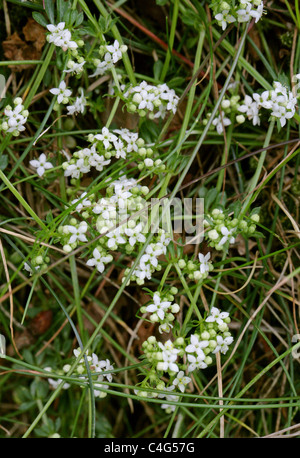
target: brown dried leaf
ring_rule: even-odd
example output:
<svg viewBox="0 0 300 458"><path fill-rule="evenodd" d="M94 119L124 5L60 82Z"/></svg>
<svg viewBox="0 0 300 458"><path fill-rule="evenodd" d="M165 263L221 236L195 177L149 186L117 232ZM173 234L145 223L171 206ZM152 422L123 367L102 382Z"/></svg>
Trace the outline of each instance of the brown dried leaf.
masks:
<svg viewBox="0 0 300 458"><path fill-rule="evenodd" d="M21 38L17 32L15 32L6 39L2 44L4 55L8 60L16 61L29 60L39 60L41 56L41 51L46 41L45 33L43 28L30 17L23 29L24 36L26 41ZM32 66L29 65L10 65L9 67L14 71L19 72Z"/></svg>
<svg viewBox="0 0 300 458"><path fill-rule="evenodd" d="M33 335L37 336L43 334L47 331L50 326L52 322L52 317L53 315L52 310L46 310L37 314L32 320L30 324L29 328Z"/></svg>
<svg viewBox="0 0 300 458"><path fill-rule="evenodd" d="M37 51L41 51L46 41L45 29L32 18L29 18L26 24L23 28L23 33L26 41L29 42L33 42L33 45Z"/></svg>
<svg viewBox="0 0 300 458"><path fill-rule="evenodd" d="M5 57L9 60L17 61L28 60L39 60L41 53L34 48L30 43L30 45L23 41L15 31L14 34L8 37L7 40L3 41L2 45ZM21 71L30 67L29 65L8 65L14 71Z"/></svg>

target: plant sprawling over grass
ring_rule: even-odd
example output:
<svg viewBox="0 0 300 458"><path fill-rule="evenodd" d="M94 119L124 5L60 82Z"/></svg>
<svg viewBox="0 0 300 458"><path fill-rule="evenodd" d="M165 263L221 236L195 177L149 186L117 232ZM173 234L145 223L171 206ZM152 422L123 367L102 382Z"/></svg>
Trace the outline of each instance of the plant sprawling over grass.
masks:
<svg viewBox="0 0 300 458"><path fill-rule="evenodd" d="M0 179L2 209L0 217L1 287L0 319L1 347L1 437L182 437L257 437L294 435L299 421L299 238L299 194L300 4L285 1L239 0L223 1L153 0L140 3L73 0L6 1L0 4L3 21L1 60L0 134L1 138Z"/></svg>

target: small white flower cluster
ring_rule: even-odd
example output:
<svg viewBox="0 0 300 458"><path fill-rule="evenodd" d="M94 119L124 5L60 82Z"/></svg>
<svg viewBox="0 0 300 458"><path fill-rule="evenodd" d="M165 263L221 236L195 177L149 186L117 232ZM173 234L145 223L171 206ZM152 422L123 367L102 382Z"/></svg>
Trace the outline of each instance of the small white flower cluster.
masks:
<svg viewBox="0 0 300 458"><path fill-rule="evenodd" d="M273 82L273 88L275 89L269 91L267 90L261 93L254 93L252 97L246 94L243 104L237 109L242 113L256 125L260 125L259 112L262 107L263 108L271 111L271 116L279 120L281 127L285 126L287 120L292 118L295 113L297 102L297 98L284 86L279 82Z"/></svg>
<svg viewBox="0 0 300 458"><path fill-rule="evenodd" d="M174 299L174 294L177 294L178 291L176 287L172 287L168 293L168 291L164 292L164 291L161 292L157 291L153 294L152 301L146 306L142 306L140 310L142 314L143 313L150 313L150 321L154 323L159 323L159 327L158 329L160 333L166 332L168 333L173 326L171 323L175 320L174 314L178 313L180 309L179 304L173 303Z"/></svg>
<svg viewBox="0 0 300 458"><path fill-rule="evenodd" d="M150 280L152 276L155 271L160 271L162 267L159 263L159 257L166 254L166 250L171 240L163 229L159 229L157 235L153 236L153 241L147 247L144 254L141 257L139 263L134 270L130 278L127 283L129 286L130 281L135 281L139 285L143 285L146 279ZM124 273L123 282L125 279L131 269L127 268Z"/></svg>
<svg viewBox="0 0 300 458"><path fill-rule="evenodd" d="M69 115L76 115L80 113L83 114L86 106L87 105L87 101L85 97L84 92L82 88L79 88L80 96L77 96L76 98L71 105L67 105L68 116Z"/></svg>
<svg viewBox="0 0 300 458"><path fill-rule="evenodd" d="M107 392L101 391L108 389L107 381L112 382L113 371L114 369L112 365L108 359L103 360L99 360L98 356L94 353L90 356L88 350L85 355L94 381L94 395L99 398L103 398L107 396ZM73 350L73 354L76 359L82 356L79 362L75 369L74 374L79 376L79 378L84 378L83 375L87 375L87 371L84 358L82 352L80 348ZM57 375L64 375L68 373L71 368L71 364L65 364L61 370L55 371ZM59 378L55 379L51 378L47 378L49 383L55 390L63 379ZM67 389L71 386L67 382L63 384L63 389ZM52 372L52 367L45 367L44 370L48 372Z"/></svg>
<svg viewBox="0 0 300 458"><path fill-rule="evenodd" d="M47 158L45 154L43 153L37 158L39 159L30 160L29 163L32 167L36 169L38 175L41 177L44 175L45 171L50 169L53 168L53 164L52 163L47 161Z"/></svg>
<svg viewBox="0 0 300 458"><path fill-rule="evenodd" d="M234 339L229 331L228 325L231 321L228 312L221 312L217 307L212 307L209 315L202 325L202 329L200 334L196 333L191 335L189 344L186 346L185 350L189 364L188 369L188 373L198 369L204 369L213 362L210 353L215 354L220 352L225 355Z"/></svg>
<svg viewBox="0 0 300 458"><path fill-rule="evenodd" d="M155 86L150 84L143 80L139 85L134 86L130 85L127 90L123 93L123 97L126 104L127 110L131 113L138 113L140 117L145 117L148 113L149 119L160 118L164 118L167 112L170 111L174 114L176 113L179 99L174 90L169 88L166 83Z"/></svg>
<svg viewBox="0 0 300 458"><path fill-rule="evenodd" d="M213 270L213 265L211 261L210 262L211 253L209 252L205 255L199 252L198 257L199 262L190 260L186 261L185 259L181 259L178 261L178 265L183 271L183 273L188 275L188 278L197 282L200 282L206 279L211 271Z"/></svg>
<svg viewBox="0 0 300 458"><path fill-rule="evenodd" d="M199 369L204 369L213 362L212 358L209 354L215 354L220 351L224 354L228 351L228 347L233 341L228 325L231 321L228 312L222 312L213 306L207 318L200 323L200 331L193 334L186 338L178 337L173 343L170 339L163 343L157 341L155 336L149 337L142 345L143 350L147 359L152 366L154 366L157 372L166 372L172 377L181 370L188 370L189 373ZM188 362L187 366L184 361L186 357Z"/></svg>
<svg viewBox="0 0 300 458"><path fill-rule="evenodd" d="M22 98L18 97L13 100L14 108L9 105L6 106L4 110L4 118L1 124L0 128L5 132L11 133L15 136L17 136L26 129L24 125L27 121L29 113L27 109L26 111L22 102Z"/></svg>
<svg viewBox="0 0 300 458"><path fill-rule="evenodd" d="M223 134L224 130L227 126L231 125L231 118L238 112L239 104L238 104L240 97L237 95L233 95L229 97L224 97L221 103L220 111L218 115L214 119L212 122L211 129L215 128L219 135ZM207 124L208 120L211 116L210 112L207 113L207 118L203 120L203 125ZM237 122L244 122L244 119L241 120L237 118Z"/></svg>
<svg viewBox="0 0 300 458"><path fill-rule="evenodd" d="M87 262L87 265L96 267L101 274L104 270L106 265L114 259L108 251L121 251L129 255L135 250L139 250L146 241L145 235L147 219L147 214L145 213L146 203L143 197L149 193L149 187L138 185L135 179L129 179L123 174L118 180L108 183L106 189L106 196L92 194L88 197L85 191L77 198L72 200L70 204L76 212L80 213L84 221L79 222L76 218L71 217L68 223L58 227L58 232L63 249L67 254L75 249L79 244L89 242L87 237L89 227L86 220L89 220L91 232L96 232L102 236L92 248L92 255ZM158 233L154 235L154 241L148 245L145 252L141 257L139 264L132 274L128 283L135 281L140 285L144 283L145 278L150 279L154 271L162 269L157 258L166 253L166 248L170 241L163 230L159 228ZM127 268L124 273L123 281L131 269Z"/></svg>
<svg viewBox="0 0 300 458"><path fill-rule="evenodd" d="M249 236L254 234L256 230L256 225L259 221L259 215L256 213L251 214L248 220L241 218L232 218L226 215L221 209L215 208L208 216L207 214L203 225L208 229L205 233L205 237L208 241L210 246L219 251L222 250L228 250L229 246L234 243L239 232L245 236Z"/></svg>
<svg viewBox="0 0 300 458"><path fill-rule="evenodd" d="M88 241L86 234L88 230L88 226L85 220L80 222L75 218L70 218L69 224L58 226L58 233L60 237L63 246L63 250L68 253L75 249L80 243L84 243Z"/></svg>
<svg viewBox="0 0 300 458"><path fill-rule="evenodd" d="M241 23L247 22L254 18L256 23L260 20L263 14L263 0L240 0L234 3L225 1L217 1L212 4L213 14L219 26L222 27L222 30L225 30L229 24L236 22Z"/></svg>
<svg viewBox="0 0 300 458"><path fill-rule="evenodd" d="M92 144L88 147L74 153L73 158L62 164L64 171L64 175L73 178L78 179L82 174L89 173L93 166L100 173L107 164L108 166L113 158L119 159L120 158L138 162L138 167L140 170L147 169L157 173L165 171L165 166L161 160L152 158L155 155L153 149L146 146L144 140L139 137L137 133L132 132L127 129L117 129L110 131L107 127L103 127L100 134L88 135L88 141Z"/></svg>
<svg viewBox="0 0 300 458"><path fill-rule="evenodd" d="M202 320L199 326L199 331L192 333L188 338L178 337L173 343L170 339L163 343L158 341L155 336L150 336L142 345L145 356L150 366L149 375L144 381L140 383L139 390L135 390L136 394L142 397L153 398L165 398L166 400L175 402L179 400L179 395L185 392L186 387L192 380L185 372L189 374L197 370L203 370L212 364L213 360L212 356L220 352L225 355L233 341L228 325L231 321L228 312L221 312L216 306L212 308L206 319ZM168 413L174 411L175 406L171 405L167 402L161 406ZM162 377L166 378L168 374L170 378L168 382L163 381ZM164 394L157 393L156 390L169 392ZM147 391L142 390L147 387Z"/></svg>
<svg viewBox="0 0 300 458"><path fill-rule="evenodd" d="M63 49L63 51L67 51L68 49L72 50L76 50L78 46L78 43L73 40L71 34L70 30L66 29L65 26L65 22L61 22L56 25L52 24L48 24L47 27L48 31L50 32L47 36L47 40L49 43L53 43L54 45Z"/></svg>
<svg viewBox="0 0 300 458"><path fill-rule="evenodd" d="M155 398L166 399L166 401L177 402L180 397L179 395L184 393L187 385L192 382L191 378L185 375L184 371L179 371L171 380L169 386L166 386L166 383L158 378L154 373L150 377L152 380L152 385L145 380L139 388L134 390L135 394L143 398ZM166 403L162 403L160 407L168 413L172 413L175 409L175 405ZM167 393L159 393L155 391L164 391ZM149 389L149 391L144 391L145 387Z"/></svg>
<svg viewBox="0 0 300 458"><path fill-rule="evenodd" d="M24 269L28 272L30 276L37 272L41 272L45 270L50 261L50 257L46 255L43 249L41 250L39 249L37 253L34 255L30 261L30 263L26 262L24 264Z"/></svg>
<svg viewBox="0 0 300 458"><path fill-rule="evenodd" d="M72 91L66 87L66 85L65 81L61 81L58 88L54 88L50 89L50 93L57 96L57 103L59 104L64 103L62 104L66 104L70 101L69 100L70 95L71 97Z"/></svg>
<svg viewBox="0 0 300 458"><path fill-rule="evenodd" d="M100 59L94 59L93 63L96 67L95 72L89 77L94 77L99 75L103 75L109 70L114 67L117 62L121 59L123 54L127 51L127 45L121 45L116 39L112 45L101 45L99 51L100 55Z"/></svg>
<svg viewBox="0 0 300 458"><path fill-rule="evenodd" d="M77 62L76 63L73 59L69 59L67 63L67 69L63 71L66 73L70 73L72 75L81 75L82 71L83 73L84 65L86 62L82 56L78 56L77 58Z"/></svg>

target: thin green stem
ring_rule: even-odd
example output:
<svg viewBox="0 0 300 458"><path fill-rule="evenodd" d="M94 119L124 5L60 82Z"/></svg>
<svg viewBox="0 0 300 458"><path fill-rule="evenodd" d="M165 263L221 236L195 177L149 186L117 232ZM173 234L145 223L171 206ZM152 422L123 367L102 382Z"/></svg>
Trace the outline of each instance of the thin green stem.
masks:
<svg viewBox="0 0 300 458"><path fill-rule="evenodd" d="M1 170L0 171L0 178L7 187L16 198L21 204L28 213L37 223L42 229L47 230L47 226L41 220L32 209L31 207L20 194L16 189L10 182L9 180Z"/></svg>
<svg viewBox="0 0 300 458"><path fill-rule="evenodd" d="M242 208L241 213L241 214L245 214L248 210L250 206L254 199L253 196L254 191L256 187L261 174L265 159L266 158L267 150L264 150L261 154L255 173L249 184L247 191L248 196L245 201ZM265 147L269 146L273 131L274 129L275 121L274 119L270 122L269 126L263 147L265 148Z"/></svg>
<svg viewBox="0 0 300 458"><path fill-rule="evenodd" d="M162 82L164 81L168 71L172 54L172 51L174 43L176 29L178 17L179 5L179 0L174 0L171 28L170 33L168 45L168 49L166 55L165 60L160 77L160 79Z"/></svg>

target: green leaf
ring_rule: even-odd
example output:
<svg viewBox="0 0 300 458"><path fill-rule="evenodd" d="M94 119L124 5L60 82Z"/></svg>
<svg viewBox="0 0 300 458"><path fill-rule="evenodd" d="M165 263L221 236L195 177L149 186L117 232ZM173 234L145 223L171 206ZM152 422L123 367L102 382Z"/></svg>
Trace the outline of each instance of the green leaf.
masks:
<svg viewBox="0 0 300 458"><path fill-rule="evenodd" d="M84 20L84 16L83 12L80 12L77 16L75 23L75 27L77 27L82 24L83 20Z"/></svg>
<svg viewBox="0 0 300 458"><path fill-rule="evenodd" d="M154 121L147 119L141 124L140 131L141 137L147 142L145 143L150 143L155 142L155 141L159 135L160 131L160 128Z"/></svg>
<svg viewBox="0 0 300 458"><path fill-rule="evenodd" d="M8 163L8 155L2 155L0 158L0 170L2 170L2 171L7 167Z"/></svg>
<svg viewBox="0 0 300 458"><path fill-rule="evenodd" d="M163 63L160 59L156 61L153 66L153 70L154 78L158 80L159 80L163 66Z"/></svg>
<svg viewBox="0 0 300 458"><path fill-rule="evenodd" d="M44 15L38 12L33 12L32 14L33 18L36 22L44 27L46 27L48 24L48 22L44 16Z"/></svg>
<svg viewBox="0 0 300 458"><path fill-rule="evenodd" d="M208 211L209 209L213 204L215 202L218 195L218 189L216 188L211 188L206 194L204 200L205 211Z"/></svg>
<svg viewBox="0 0 300 458"><path fill-rule="evenodd" d="M57 22L62 22L66 11L68 11L71 7L70 3L69 1L61 0L57 0L57 11L58 13L57 18Z"/></svg>
<svg viewBox="0 0 300 458"><path fill-rule="evenodd" d="M51 24L55 24L54 8L54 4L53 0L44 0L45 10Z"/></svg>

